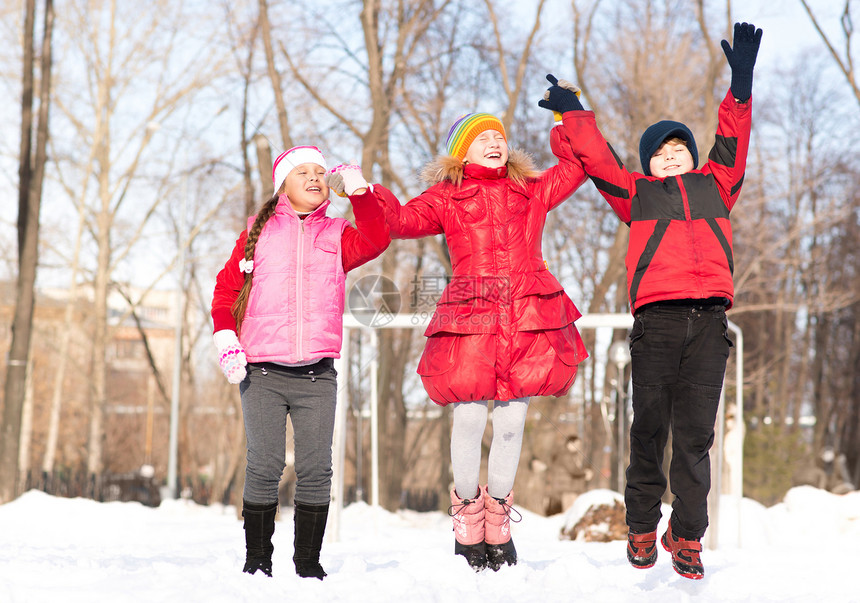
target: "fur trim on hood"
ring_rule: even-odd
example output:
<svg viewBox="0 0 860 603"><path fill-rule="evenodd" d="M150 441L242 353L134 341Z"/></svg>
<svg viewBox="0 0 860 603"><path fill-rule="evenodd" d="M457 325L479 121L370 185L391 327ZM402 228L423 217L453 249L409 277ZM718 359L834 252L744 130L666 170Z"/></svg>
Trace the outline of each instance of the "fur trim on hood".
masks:
<svg viewBox="0 0 860 603"><path fill-rule="evenodd" d="M433 185L447 180L456 186L460 186L464 176L464 162L456 157L447 155L440 155L425 166L421 173L421 178L427 185ZM509 149L509 155L507 163L507 176L517 184L523 186L527 180L539 177L541 172L535 168L533 159L528 153L515 149Z"/></svg>

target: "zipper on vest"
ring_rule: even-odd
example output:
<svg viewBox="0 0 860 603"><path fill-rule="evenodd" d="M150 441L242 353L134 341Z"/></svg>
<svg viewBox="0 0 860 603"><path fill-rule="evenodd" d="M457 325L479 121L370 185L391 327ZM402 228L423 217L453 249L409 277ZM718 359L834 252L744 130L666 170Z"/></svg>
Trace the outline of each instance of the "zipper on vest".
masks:
<svg viewBox="0 0 860 603"><path fill-rule="evenodd" d="M304 276L302 268L303 264L304 238L304 222L300 219L299 221L300 225L298 241L297 266L296 272L297 286L297 297L296 301L297 321L297 352L299 360L303 359L302 345L303 331L303 306L302 302L303 296L303 280Z"/></svg>

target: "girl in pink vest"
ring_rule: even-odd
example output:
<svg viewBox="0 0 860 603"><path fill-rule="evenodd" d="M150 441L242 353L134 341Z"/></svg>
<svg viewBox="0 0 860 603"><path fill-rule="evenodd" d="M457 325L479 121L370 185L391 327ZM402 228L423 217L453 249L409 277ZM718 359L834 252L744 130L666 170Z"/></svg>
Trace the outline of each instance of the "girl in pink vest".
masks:
<svg viewBox="0 0 860 603"><path fill-rule="evenodd" d="M346 273L380 255L391 241L382 210L357 166L338 166L329 173L322 153L314 146L297 146L280 155L273 165L274 194L248 222L248 228L239 237L230 258L217 276L211 311L220 365L229 383L239 384L247 442L247 465L243 495L243 511L246 546L245 572L272 575L272 538L278 506L278 486L285 464L286 420L290 414L294 432L296 483L294 507L295 541L294 562L297 575L322 579L327 575L318 561L329 508L332 471L332 446L337 386L333 360L340 356ZM329 193L326 177L335 177L353 205L356 227L351 226L346 219L326 217Z"/></svg>

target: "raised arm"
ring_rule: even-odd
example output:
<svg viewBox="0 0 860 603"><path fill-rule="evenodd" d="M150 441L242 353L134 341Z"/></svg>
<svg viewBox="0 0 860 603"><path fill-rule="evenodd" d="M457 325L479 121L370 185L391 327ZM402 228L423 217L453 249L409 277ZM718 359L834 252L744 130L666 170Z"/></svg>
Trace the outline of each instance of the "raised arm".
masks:
<svg viewBox="0 0 860 603"><path fill-rule="evenodd" d="M586 181L587 176L582 164L573 153L565 129L561 126L554 126L550 133L550 144L552 152L558 159L558 164L544 171L539 180L539 196L544 202L548 211L553 209L562 203Z"/></svg>
<svg viewBox="0 0 860 603"><path fill-rule="evenodd" d="M444 230L437 207L442 203L442 198L431 189L414 198L402 206L396 196L388 189L379 185L373 185L374 193L384 209L386 219L392 239L411 239L440 234Z"/></svg>
<svg viewBox="0 0 860 603"><path fill-rule="evenodd" d="M702 173L712 173L722 198L728 209L732 209L739 196L745 175L745 170L750 138L752 105L751 100L741 104L734 97L730 90L719 107L719 118L714 145L709 153L707 162L702 168Z"/></svg>
<svg viewBox="0 0 860 603"><path fill-rule="evenodd" d="M364 228L367 232L364 238L373 237L373 243L367 242L361 257L378 247L378 253L355 264L347 264L347 258L344 254L344 266L347 271L379 255L390 243L391 238L413 238L442 233L442 228L437 218L437 214L430 201L433 195L426 194L410 201L404 208L391 191L380 185L369 185L363 177L359 166L351 165L339 165L332 169L326 177L326 183L338 196L349 196L354 205L357 229L362 232L359 215L361 211L365 223ZM357 233L348 227L344 233L353 247ZM382 217L382 221L385 225L384 233L379 227L377 209Z"/></svg>
<svg viewBox="0 0 860 603"><path fill-rule="evenodd" d="M707 163L703 168L703 172L712 173L727 208L731 210L738 198L745 175L745 168L749 145L751 126L751 98L753 71L763 31L748 23L735 23L733 45L724 39L721 43L732 72L731 86L719 109L718 124L714 145L709 154Z"/></svg>
<svg viewBox="0 0 860 603"><path fill-rule="evenodd" d="M545 171L539 180L541 196L549 211L555 208L585 182L587 176L581 163L573 153L565 129L559 125L550 131L550 144L552 152L559 160L558 164ZM563 80L559 83L554 76L548 74L547 78L553 86L563 91L562 95L553 96L551 102L549 91L545 93L544 98L537 104L553 111L556 122L561 122L564 111L581 110L582 106L578 99L580 92L578 88Z"/></svg>
<svg viewBox="0 0 860 603"><path fill-rule="evenodd" d="M348 165L342 164L332 168L326 176L326 184L339 196L348 197L353 207L356 226L347 225L343 232L341 242L343 266L345 273L379 256L388 246L391 240L382 207L373 193L372 188L363 177L360 166L354 164Z"/></svg>
<svg viewBox="0 0 860 603"><path fill-rule="evenodd" d="M383 210L370 187L366 187L362 194L350 196L355 218L355 227L347 226L342 235L342 258L344 271L347 272L377 257L389 246L391 239Z"/></svg>
<svg viewBox="0 0 860 603"><path fill-rule="evenodd" d="M564 134L564 141L569 147L570 151L581 164L587 174L621 220L627 223L631 218L631 201L636 192L636 177L624 167L623 163L598 129L593 111L586 111L579 100L578 89L563 80L557 80L553 75L547 75L551 85L538 105L562 115L562 126Z"/></svg>

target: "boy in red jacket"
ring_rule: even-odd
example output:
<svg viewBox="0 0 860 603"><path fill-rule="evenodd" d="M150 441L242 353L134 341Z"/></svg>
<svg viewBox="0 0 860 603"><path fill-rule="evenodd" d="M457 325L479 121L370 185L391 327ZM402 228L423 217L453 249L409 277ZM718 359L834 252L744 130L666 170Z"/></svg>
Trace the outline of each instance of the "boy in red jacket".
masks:
<svg viewBox="0 0 860 603"><path fill-rule="evenodd" d="M701 539L708 525L707 498L710 487L709 450L714 442L714 427L730 344L727 334L726 310L733 302L733 262L729 214L737 199L743 182L750 135L752 75L762 33L751 24L736 23L733 46L724 40L722 45L732 71L731 89L721 104L715 143L703 168L697 169L698 155L692 132L680 122L661 121L649 127L642 135L639 148L643 174L628 172L597 128L593 112L583 110L574 87L547 76L552 85L538 105L562 114L572 151L619 218L631 228L626 260L628 293L635 322L630 336L634 416L630 431L630 456L625 494L629 562L636 568L652 568L657 558L656 531L661 515L661 498L668 484L661 466L670 428L673 436L670 476L674 496L672 516L660 544L672 554L673 569L686 578L702 579Z"/></svg>

